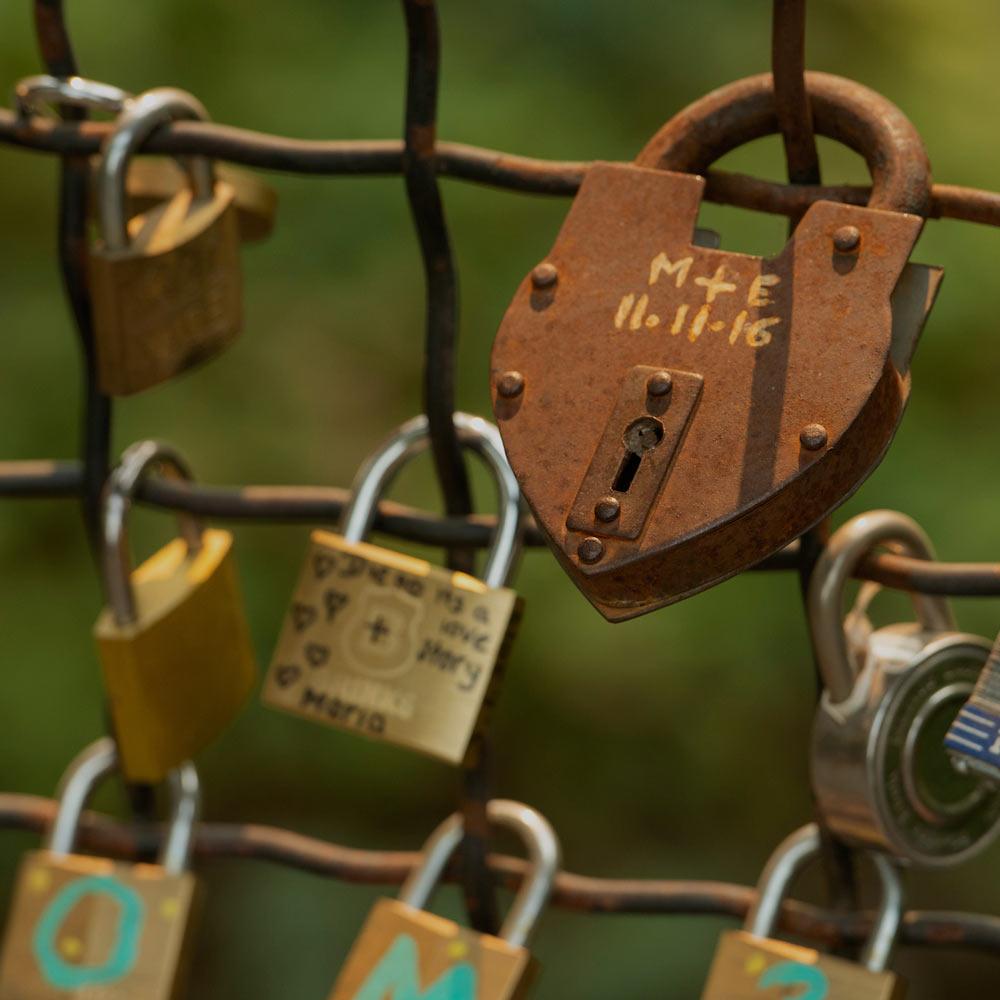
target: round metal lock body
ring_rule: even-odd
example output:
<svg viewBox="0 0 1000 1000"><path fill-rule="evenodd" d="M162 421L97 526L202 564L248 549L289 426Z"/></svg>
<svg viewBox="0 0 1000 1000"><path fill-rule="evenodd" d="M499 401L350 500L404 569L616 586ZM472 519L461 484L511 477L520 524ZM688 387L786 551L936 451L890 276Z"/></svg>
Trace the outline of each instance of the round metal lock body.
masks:
<svg viewBox="0 0 1000 1000"><path fill-rule="evenodd" d="M991 645L981 637L965 633L930 631L915 623L891 625L871 633L865 664L849 698L836 704L824 693L814 725L811 763L818 804L830 828L847 842L888 852L901 861L936 867L958 864L987 847L1000 830L1000 792L955 770L942 744L950 723L971 693Z"/></svg>

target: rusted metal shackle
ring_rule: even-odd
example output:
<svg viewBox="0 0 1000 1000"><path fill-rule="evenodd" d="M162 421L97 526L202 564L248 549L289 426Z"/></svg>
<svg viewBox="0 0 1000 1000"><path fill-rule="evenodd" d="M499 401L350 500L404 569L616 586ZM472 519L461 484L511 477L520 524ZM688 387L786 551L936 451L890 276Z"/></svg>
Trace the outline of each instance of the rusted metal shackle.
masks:
<svg viewBox="0 0 1000 1000"><path fill-rule="evenodd" d="M873 182L868 207L925 216L929 213L931 185L930 165L920 133L898 107L876 92L852 80L820 72L806 72L805 77L816 133L839 141L861 155L867 163ZM679 112L663 126L636 157L636 165L688 173L703 173L720 157L743 144L780 131L776 109L772 75L767 73L740 80L716 89Z"/></svg>

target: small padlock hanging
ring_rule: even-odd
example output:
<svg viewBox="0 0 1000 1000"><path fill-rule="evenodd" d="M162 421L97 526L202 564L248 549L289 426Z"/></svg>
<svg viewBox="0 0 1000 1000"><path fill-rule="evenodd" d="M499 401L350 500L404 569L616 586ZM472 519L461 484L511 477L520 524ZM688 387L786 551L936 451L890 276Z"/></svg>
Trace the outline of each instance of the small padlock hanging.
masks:
<svg viewBox="0 0 1000 1000"><path fill-rule="evenodd" d="M721 937L702 998L706 1000L759 1000L767 989L782 990L781 995L828 1000L901 1000L904 986L901 980L887 969L903 913L903 897L899 874L890 860L876 852L870 855L878 874L881 887L881 899L874 926L857 963L775 939L782 903L794 878L820 851L819 827L809 823L785 839L770 858L759 881L757 898L741 931L727 931Z"/></svg>
<svg viewBox="0 0 1000 1000"><path fill-rule="evenodd" d="M187 481L191 478L185 461L175 450L160 442L144 441L129 447L109 479L104 502L102 565L107 604L94 627L123 771L129 780L153 782L215 740L245 704L255 682L256 666L232 552L233 536L227 531L203 528L193 516L181 514L182 537L173 540L132 571L127 532L128 515L140 481L152 467Z"/></svg>
<svg viewBox="0 0 1000 1000"><path fill-rule="evenodd" d="M350 952L328 1000L381 1000L385 997L439 997L457 1000L521 1000L538 974L537 963L525 946L549 898L560 863L560 846L551 825L539 812L523 804L507 800L491 800L486 808L491 822L514 830L527 846L530 868L498 936L478 933L425 910L465 832L460 814L456 813L438 827L423 847L423 862L410 874L397 899L378 900Z"/></svg>
<svg viewBox="0 0 1000 1000"><path fill-rule="evenodd" d="M520 496L495 427L480 418L456 412L454 422L461 444L483 457L498 487L498 525L481 579L366 543L378 502L401 467L429 445L427 417L419 415L396 430L361 467L352 486L352 497L342 516L342 535L316 530L269 669L263 695L266 704L318 722L414 749L453 763L461 762L485 706L490 704L521 611L517 594L506 587L521 541Z"/></svg>
<svg viewBox="0 0 1000 1000"><path fill-rule="evenodd" d="M59 787L59 808L43 849L27 853L19 869L0 961L0 996L8 1000L57 1000L68 997L100 997L104 1000L171 1000L178 995L199 894L198 882L189 869L192 834L198 815L200 797L198 775L190 761L169 773L170 823L157 864L132 864L74 852L82 812L97 784L118 767L114 741L107 737L92 744L72 762Z"/></svg>
<svg viewBox="0 0 1000 1000"><path fill-rule="evenodd" d="M621 621L688 596L756 564L796 538L850 495L879 462L894 434L910 391L909 362L941 277L939 270L906 263L922 227L929 196L929 165L918 133L897 107L855 82L820 73L805 74L817 132L845 143L867 158L874 184L867 208L821 200L810 205L781 253L769 258L719 250L693 237L709 165L718 157L745 142L779 131L770 73L723 87L676 115L630 164L591 164L550 254L521 283L497 333L491 367L494 407L508 456L538 525L571 578L606 619Z"/></svg>
<svg viewBox="0 0 1000 1000"><path fill-rule="evenodd" d="M1000 791L955 769L942 746L946 731L973 687L991 645L984 638L957 631L948 603L943 598L911 594L918 620L871 629L864 606L878 590L868 586L859 591L860 604L846 618L853 636L849 642L842 605L844 588L861 561L881 544L915 558L934 559L931 543L916 521L896 511L876 510L852 518L833 534L815 565L808 595L809 622L816 658L825 689L815 716L811 753L812 780L817 803L825 823L844 841L892 853L898 860L933 866L957 864L986 848L1000 832Z"/></svg>
<svg viewBox="0 0 1000 1000"><path fill-rule="evenodd" d="M131 156L160 124L180 118L208 119L205 109L191 94L172 88L157 88L127 102L104 146L98 172L98 211L101 239L90 251L90 268L96 360L100 390L110 395L129 395L157 384L220 352L239 335L242 325L242 288L238 227L232 187L215 179L211 162L201 157L191 160L192 187L178 192L158 208L129 220L126 202L126 177Z"/></svg>

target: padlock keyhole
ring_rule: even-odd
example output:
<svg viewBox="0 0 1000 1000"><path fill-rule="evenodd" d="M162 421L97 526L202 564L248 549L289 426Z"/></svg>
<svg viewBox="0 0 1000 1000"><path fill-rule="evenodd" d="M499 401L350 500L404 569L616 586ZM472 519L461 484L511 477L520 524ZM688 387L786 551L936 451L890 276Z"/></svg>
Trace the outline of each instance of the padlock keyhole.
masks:
<svg viewBox="0 0 1000 1000"><path fill-rule="evenodd" d="M652 417L646 416L638 419L629 424L623 435L625 454L613 483L612 490L619 493L627 493L631 487L638 472L645 453L657 447L663 439L664 429L660 421Z"/></svg>

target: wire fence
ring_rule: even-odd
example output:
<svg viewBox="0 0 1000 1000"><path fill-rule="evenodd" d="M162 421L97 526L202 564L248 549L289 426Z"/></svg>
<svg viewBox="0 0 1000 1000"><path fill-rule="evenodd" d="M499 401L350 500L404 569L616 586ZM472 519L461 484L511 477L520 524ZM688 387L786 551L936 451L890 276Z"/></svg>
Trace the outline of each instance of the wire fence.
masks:
<svg viewBox="0 0 1000 1000"><path fill-rule="evenodd" d="M437 11L434 0L402 0L408 43L403 140L357 141L307 141L204 122L177 122L159 127L142 151L173 156L199 154L259 169L315 176L403 175L424 268L426 305L423 394L444 515L382 501L375 530L447 549L451 566L469 569L473 551L488 544L494 519L472 513L468 478L453 422L457 327L456 272L439 185L442 176L523 193L571 197L590 168L587 162L541 160L436 139L440 51ZM92 546L97 549L101 495L108 474L113 404L98 388L87 276L87 206L90 164L112 126L89 120L80 108L61 107L59 121L0 108L0 144L60 158L58 263L82 350L85 390L79 461L0 462L0 497L14 499L65 498L80 502ZM804 74L805 0L774 0L772 57L775 127L784 140L788 184L713 169L707 172L706 199L787 217L792 225L812 203L823 198L864 205L869 193L865 186L822 186ZM196 835L195 856L262 860L352 882L399 884L416 862L417 854L350 849L272 827L204 823ZM313 486L212 486L151 479L142 485L137 499L152 506L207 515L214 519L269 522L336 522L347 499L347 490ZM743 917L754 893L747 887L715 882L599 879L562 872L558 878L552 904L593 913L707 914ZM485 805L493 794L490 747L482 745L462 775L458 798L468 831L459 864L448 876L462 881L471 922L478 931L496 930L495 886L515 886L525 870L524 861L490 854ZM894 588L953 596L1000 595L1000 563L934 563L885 552L863 560L856 575ZM913 911L905 918L900 943L916 946L957 947L1000 954L1000 919L978 914ZM868 917L845 908L826 910L789 900L782 914L786 930L835 948L860 942L869 928ZM159 833L140 817L126 825L90 813L82 829L82 845L119 858L143 858L155 851ZM43 64L55 76L80 75L60 0L34 0L34 23ZM926 215L1000 227L1000 193L935 183ZM54 805L49 799L0 793L0 828L40 831L52 820ZM798 572L805 585L826 529L823 525L758 566L757 570ZM827 868L833 900L848 905L854 896L846 858L830 845ZM525 543L543 545L541 533L529 523Z"/></svg>

